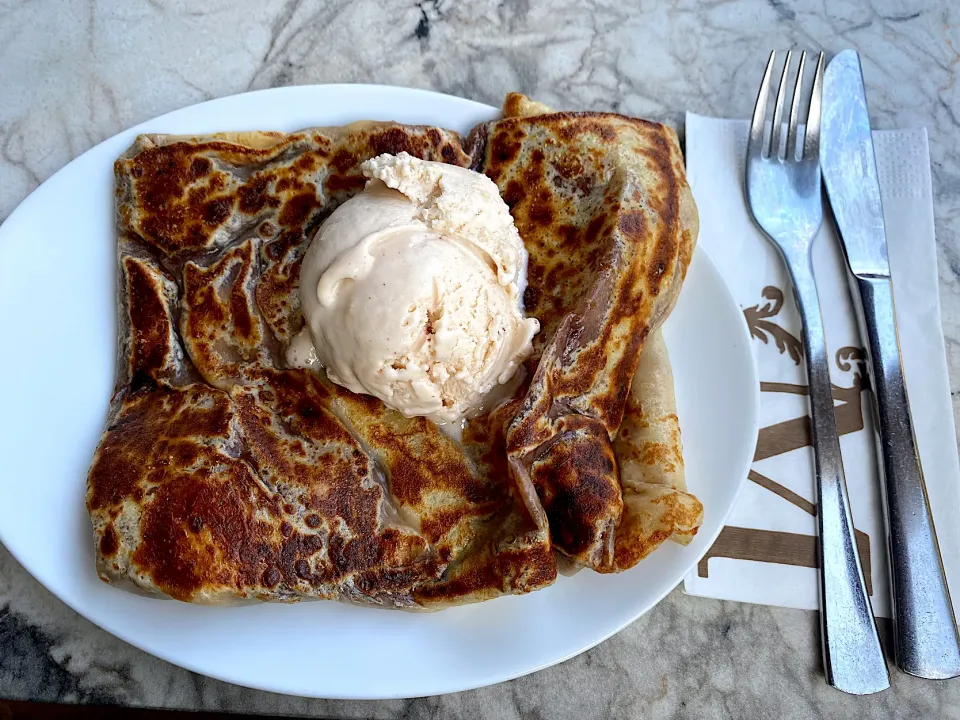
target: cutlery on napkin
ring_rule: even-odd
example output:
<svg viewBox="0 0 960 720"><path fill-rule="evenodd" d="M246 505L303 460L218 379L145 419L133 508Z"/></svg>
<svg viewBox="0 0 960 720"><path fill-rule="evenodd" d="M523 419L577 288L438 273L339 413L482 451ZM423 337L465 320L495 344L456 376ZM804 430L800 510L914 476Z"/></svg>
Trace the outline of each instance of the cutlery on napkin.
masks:
<svg viewBox="0 0 960 720"><path fill-rule="evenodd" d="M688 177L700 210L701 243L721 270L750 327L761 383L761 430L754 464L735 508L714 545L684 582L690 594L806 609L817 609L815 498L798 317L785 270L775 250L753 224L743 197L742 182L748 122L686 115L686 150ZM907 389L922 463L948 582L960 587L960 526L951 517L960 506L960 470L940 319L929 153L925 130L873 131L873 137ZM846 267L832 222L826 221L814 246L814 262L830 357L838 424L860 553L875 614L891 617L887 555L865 354L848 288Z"/></svg>

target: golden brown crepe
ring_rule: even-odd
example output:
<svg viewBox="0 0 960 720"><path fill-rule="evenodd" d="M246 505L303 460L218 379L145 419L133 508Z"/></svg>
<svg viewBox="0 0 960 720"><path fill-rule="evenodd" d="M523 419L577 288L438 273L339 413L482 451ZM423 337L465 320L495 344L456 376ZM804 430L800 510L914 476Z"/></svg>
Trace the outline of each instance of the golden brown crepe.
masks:
<svg viewBox="0 0 960 720"><path fill-rule="evenodd" d="M378 153L406 151L427 159L469 164L457 135L436 129L364 123L342 128L312 130L286 135L251 133L195 138L144 136L117 163L121 329L117 392L88 480L88 504L97 541L98 570L104 579L194 602L336 598L405 607L482 599L506 592L525 592L553 581L555 565L546 527L538 527L511 492L509 476L492 468L484 452L467 453L425 419L406 420L370 398L353 395L313 374L284 367L283 347L302 326L296 291L300 255L324 215L363 186L359 163Z"/></svg>
<svg viewBox="0 0 960 720"><path fill-rule="evenodd" d="M686 490L679 421L677 415L672 371L662 332L659 328L648 339L632 384L624 418L614 443L624 500L623 520L617 530L615 553L616 570L625 569L633 566L668 538L683 544L688 544L702 523L703 509L698 499Z"/></svg>
<svg viewBox="0 0 960 720"><path fill-rule="evenodd" d="M96 540L98 571L105 581L192 602L329 598L404 607L435 607L536 590L556 578L555 547L597 570L623 569L641 546L649 552L652 535L617 530L632 517L633 492L621 492L613 446L644 340L672 308L697 232L675 134L663 126L609 114L559 113L540 117L512 117L479 126L467 141L441 129L371 122L291 133L240 133L201 137L143 136L116 162L120 317L118 378L106 426L89 473L87 501ZM368 396L355 395L315 374L286 367L283 350L303 324L296 293L300 258L314 230L332 209L364 186L358 166L374 154L400 152L476 168L498 181L531 255L527 308L545 327L516 399L471 423L457 444L425 418L407 419ZM504 110L508 117L527 100L511 95Z"/></svg>
<svg viewBox="0 0 960 720"><path fill-rule="evenodd" d="M661 329L654 319L650 326L655 327L643 347L622 420L613 448L618 468L623 504L622 516L615 532L612 562L595 568L604 571L619 571L631 568L668 538L682 544L688 544L702 524L703 508L698 499L686 490L679 420L677 416L673 374ZM519 95L510 95L504 114L527 117L554 113L550 107ZM698 230L696 210L691 197L681 198L681 224L689 229L695 241ZM663 312L668 314L677 298L675 293Z"/></svg>
<svg viewBox="0 0 960 720"><path fill-rule="evenodd" d="M631 567L657 543L632 521L621 529L625 508L613 443L625 411L629 391L646 338L660 326L676 302L698 232L697 211L685 177L677 135L665 125L603 113L556 113L519 95L507 96L503 119L482 125L475 131L474 163L499 184L530 254L530 288L525 298L527 311L540 319L542 328L531 386L507 433L507 449L515 479L525 494L532 485L547 515L553 545L576 563L605 573ZM630 517L635 515L636 500L631 500Z"/></svg>

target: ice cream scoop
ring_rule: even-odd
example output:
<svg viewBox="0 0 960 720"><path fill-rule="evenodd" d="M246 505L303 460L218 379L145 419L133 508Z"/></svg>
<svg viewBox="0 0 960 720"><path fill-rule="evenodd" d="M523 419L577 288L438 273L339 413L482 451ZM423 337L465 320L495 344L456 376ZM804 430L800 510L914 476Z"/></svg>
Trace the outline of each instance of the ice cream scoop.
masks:
<svg viewBox="0 0 960 720"><path fill-rule="evenodd" d="M363 173L370 179L364 191L335 210L316 232L300 268L300 300L307 325L288 350L288 362L301 366L322 365L330 380L355 392L373 395L407 416L423 415L439 423L453 423L482 411L497 386L509 382L532 351L531 340L540 327L536 318L525 318L521 304L528 254L495 184L485 176L460 167L420 160L405 153L376 157L363 164Z"/></svg>

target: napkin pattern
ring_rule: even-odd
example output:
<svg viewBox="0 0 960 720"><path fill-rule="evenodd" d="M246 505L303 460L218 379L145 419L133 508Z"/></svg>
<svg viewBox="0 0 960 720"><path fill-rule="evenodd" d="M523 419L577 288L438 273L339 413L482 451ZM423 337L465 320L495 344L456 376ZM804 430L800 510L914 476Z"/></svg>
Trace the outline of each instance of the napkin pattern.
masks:
<svg viewBox="0 0 960 720"><path fill-rule="evenodd" d="M736 505L714 545L684 581L689 594L806 609L817 609L816 498L799 318L786 270L775 248L753 224L743 194L743 171L748 125L745 121L716 119L687 114L686 126L688 177L700 211L701 243L719 268L741 308L751 336L761 384L761 427L754 462ZM960 473L940 320L928 148L925 130L873 132L905 371L919 448L948 577L955 589L954 601L960 600L960 526L950 520L960 508ZM864 353L849 292L846 267L827 207L826 220L814 247L814 264L826 334L838 426L858 545L875 614L890 617L886 540L874 439L873 411Z"/></svg>

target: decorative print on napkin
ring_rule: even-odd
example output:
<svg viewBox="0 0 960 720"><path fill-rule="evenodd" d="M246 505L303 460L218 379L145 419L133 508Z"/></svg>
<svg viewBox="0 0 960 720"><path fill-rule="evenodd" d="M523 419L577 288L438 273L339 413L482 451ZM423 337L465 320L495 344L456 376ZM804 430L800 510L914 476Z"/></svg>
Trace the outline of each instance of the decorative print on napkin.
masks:
<svg viewBox="0 0 960 720"><path fill-rule="evenodd" d="M714 545L684 581L689 594L806 609L817 609L816 496L799 318L787 272L773 244L754 226L742 191L748 122L686 115L687 175L700 211L700 244L719 268L743 312L753 343L761 390L761 427L753 464L736 505ZM955 609L960 606L960 523L954 521L960 508L960 471L940 318L927 132L920 130L873 132L906 381L922 465ZM875 615L890 617L887 552L873 425L873 410L863 348L849 292L846 266L825 199L825 223L814 245L814 265L826 334L837 421L858 546Z"/></svg>

